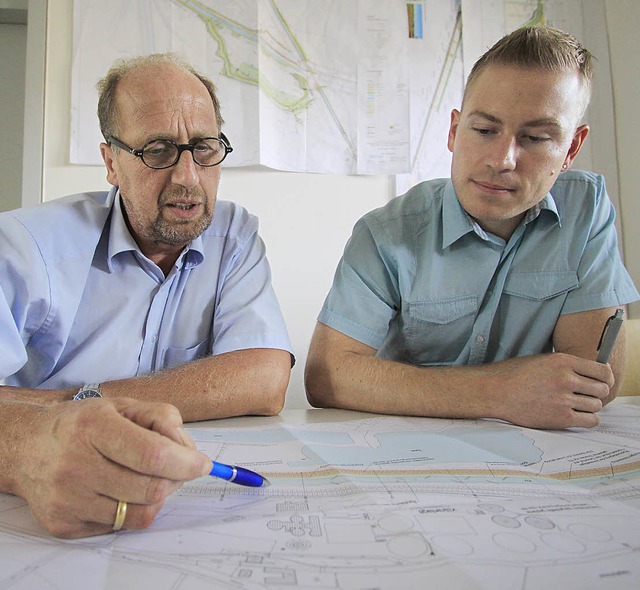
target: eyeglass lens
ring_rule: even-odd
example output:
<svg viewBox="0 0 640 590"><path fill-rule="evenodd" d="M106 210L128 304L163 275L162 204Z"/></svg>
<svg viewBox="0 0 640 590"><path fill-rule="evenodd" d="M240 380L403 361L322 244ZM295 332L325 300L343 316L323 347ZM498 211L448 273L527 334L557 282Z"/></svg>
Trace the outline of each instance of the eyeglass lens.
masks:
<svg viewBox="0 0 640 590"><path fill-rule="evenodd" d="M226 148L220 140L214 138L210 138L198 142L190 146L182 146L181 150L175 143L165 140L155 140L144 146L142 150L142 159L147 166L154 168L162 168L169 167L176 163L181 152L185 149L192 152L193 159L198 164L204 166L212 166L221 162L224 158L226 154Z"/></svg>

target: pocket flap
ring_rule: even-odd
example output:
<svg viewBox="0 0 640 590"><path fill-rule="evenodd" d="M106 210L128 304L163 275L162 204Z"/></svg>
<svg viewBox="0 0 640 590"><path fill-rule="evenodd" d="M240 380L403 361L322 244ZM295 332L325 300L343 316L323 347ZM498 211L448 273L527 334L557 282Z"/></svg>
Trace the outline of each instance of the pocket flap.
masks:
<svg viewBox="0 0 640 590"><path fill-rule="evenodd" d="M409 314L416 319L436 324L446 324L452 322L477 311L477 298L474 296L466 296L434 301L421 301L409 303Z"/></svg>
<svg viewBox="0 0 640 590"><path fill-rule="evenodd" d="M521 273L511 273L505 282L504 293L532 300L543 300L548 299L569 291L579 286L578 274L574 271L546 271L541 272Z"/></svg>

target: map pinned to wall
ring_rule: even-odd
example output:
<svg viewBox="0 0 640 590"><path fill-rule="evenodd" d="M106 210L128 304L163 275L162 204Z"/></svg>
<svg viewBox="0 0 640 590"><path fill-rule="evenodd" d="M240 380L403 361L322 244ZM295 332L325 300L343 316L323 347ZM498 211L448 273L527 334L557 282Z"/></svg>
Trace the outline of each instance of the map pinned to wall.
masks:
<svg viewBox="0 0 640 590"><path fill-rule="evenodd" d="M171 51L179 53L217 83L226 123L224 129L235 149L225 164L231 166L262 165L281 170L350 174L355 173L391 174L410 171L419 145L431 142L425 134L438 137L428 158L434 176L448 174L449 161L445 143L448 113L459 101L462 90L459 2L455 0L233 0L160 0L153 2L142 0L84 0L74 2L74 34L72 76L71 163L101 164L98 148L101 139L97 125L95 84L117 58L147 53Z"/></svg>
<svg viewBox="0 0 640 590"><path fill-rule="evenodd" d="M612 202L619 203L612 98L603 0L233 0L112 0L75 0L74 7L70 149L70 163L102 165L98 147L101 140L97 122L95 84L117 58L154 52L178 52L217 83L225 122L224 130L235 148L224 166L263 165L277 170L342 174L396 174L396 194L401 194L422 180L450 176L451 157L446 144L451 110L461 106L464 78L477 58L504 34L524 24L548 24L578 35L599 59L590 113L591 135L574 166L605 174Z"/></svg>

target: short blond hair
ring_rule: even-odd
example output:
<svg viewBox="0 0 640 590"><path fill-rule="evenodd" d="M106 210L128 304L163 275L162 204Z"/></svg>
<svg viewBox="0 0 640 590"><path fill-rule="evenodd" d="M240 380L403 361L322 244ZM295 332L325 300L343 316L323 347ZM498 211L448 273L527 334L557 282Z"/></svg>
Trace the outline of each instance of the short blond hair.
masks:
<svg viewBox="0 0 640 590"><path fill-rule="evenodd" d="M563 31L551 27L537 26L528 26L516 30L502 38L477 60L468 77L464 93L465 97L476 79L490 65L518 66L528 68L536 68L552 72L575 71L579 73L583 94L582 115L590 100L593 74L593 56L581 43L577 38Z"/></svg>

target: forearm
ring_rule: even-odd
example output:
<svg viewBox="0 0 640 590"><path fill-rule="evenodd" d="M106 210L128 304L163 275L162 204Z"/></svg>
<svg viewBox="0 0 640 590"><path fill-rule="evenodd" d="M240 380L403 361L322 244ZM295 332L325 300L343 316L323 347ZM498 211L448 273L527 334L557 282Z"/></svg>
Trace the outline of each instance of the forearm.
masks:
<svg viewBox="0 0 640 590"><path fill-rule="evenodd" d="M308 362L306 376L307 394L311 405L322 407L334 407L388 414L458 418L498 417L497 397L492 386L492 373L485 367L419 367L348 352Z"/></svg>
<svg viewBox="0 0 640 590"><path fill-rule="evenodd" d="M0 402L21 402L33 405L51 406L63 401L71 400L77 391L77 388L66 389L62 390L34 389L25 388L10 386L0 386Z"/></svg>
<svg viewBox="0 0 640 590"><path fill-rule="evenodd" d="M204 359L145 377L125 379L100 384L104 397L126 397L170 403L178 408L185 422L242 415L275 415L282 409L290 372L290 353L275 349L250 349L232 352Z"/></svg>
<svg viewBox="0 0 640 590"><path fill-rule="evenodd" d="M0 440L0 492L18 494L18 486L20 465L24 452L24 446L32 431L33 421L44 408L35 404L0 399L0 421L3 425Z"/></svg>
<svg viewBox="0 0 640 590"><path fill-rule="evenodd" d="M305 373L307 396L312 405L343 408L391 414L456 418L495 418L530 427L543 428L592 427L598 424L597 414L610 392L614 379L609 365L563 353L525 356L480 366L432 367L418 367L375 358L375 349L319 323L312 340Z"/></svg>
<svg viewBox="0 0 640 590"><path fill-rule="evenodd" d="M206 358L171 369L143 377L130 378L101 383L102 395L107 398L125 397L146 401L153 401L169 403L177 407L185 421L192 421L243 415L275 415L281 411L290 374L290 354L284 350L270 349L248 349ZM82 383L78 387L62 390L30 389L6 386L0 387L0 400L48 406L71 400ZM84 382L90 383L95 380L88 374Z"/></svg>

